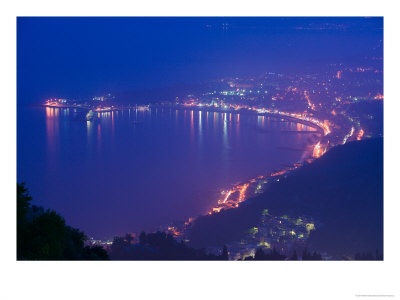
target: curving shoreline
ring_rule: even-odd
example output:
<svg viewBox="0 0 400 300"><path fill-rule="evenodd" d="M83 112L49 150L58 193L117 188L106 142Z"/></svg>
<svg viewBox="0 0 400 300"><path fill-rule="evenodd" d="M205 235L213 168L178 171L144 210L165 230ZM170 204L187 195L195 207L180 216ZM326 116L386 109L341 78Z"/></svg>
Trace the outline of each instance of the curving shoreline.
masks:
<svg viewBox="0 0 400 300"><path fill-rule="evenodd" d="M266 110L262 111L254 109L255 108L247 109L242 109L238 110L213 108L214 107L196 106L167 106L156 104L151 106L153 107L172 108L182 110L190 110L203 111L224 113L243 114L254 114L260 116L267 116L271 118L280 119L285 119L308 126L312 127L316 129L321 133L325 135L330 134L330 129L326 127L327 125L315 118L304 117L304 116L298 114L275 111L270 111ZM58 105L46 104L42 104L39 106L54 108L63 108L65 109L70 108L75 109L90 110L91 108L87 107L70 105L56 104ZM114 107L106 110L109 111L115 111L131 109L135 109L135 107Z"/></svg>
<svg viewBox="0 0 400 300"><path fill-rule="evenodd" d="M230 114L262 116L279 120L283 120L306 125L317 130L309 132L315 134L311 145L306 146L299 160L292 165L261 175L256 176L240 183L232 185L226 190L224 190L221 199L216 200L215 204L205 209L205 212L193 218L189 218L183 227L172 226L168 226L165 231L172 234L176 237L184 238L186 230L190 227L192 222L199 217L204 215L218 213L222 210L238 207L240 203L244 202L255 195L264 191L272 182L277 181L283 176L285 176L290 172L301 167L306 160L312 160L320 156L320 153L315 156L315 147L319 147L322 138L328 130L322 126L323 122L313 119L314 121L303 119L301 115L297 116L282 112L269 112L265 110L247 109L224 109L212 107L199 107L195 106L186 107L171 105L172 106L158 105L153 105L146 109L159 108L177 110L204 111L226 114ZM72 107L42 105L46 107L67 109ZM116 107L112 110L126 110L130 108ZM134 107L129 109L137 109Z"/></svg>
<svg viewBox="0 0 400 300"><path fill-rule="evenodd" d="M289 113L281 112L271 112L267 111L261 112L254 109L242 109L238 110L226 109L213 108L209 107L187 106L189 107L181 106L168 106L168 107L181 110L186 110L203 111L223 113L244 114L251 114L259 116L267 116L271 118L280 119L284 119L311 127L315 128L320 133L326 135L330 132L330 128L324 127L324 123L314 118L314 122L310 120L307 120L301 117L297 117ZM166 106L159 106L164 108Z"/></svg>
<svg viewBox="0 0 400 300"><path fill-rule="evenodd" d="M318 135L318 139L304 149L303 153L299 161L292 165L286 167L282 169L254 177L246 181L233 185L230 189L222 191L223 198L218 200L216 205L208 209L204 214L190 218L186 221L182 227L174 226L168 226L165 231L171 234L176 238L185 240L188 231L196 219L202 216L216 214L223 210L235 208L239 207L240 203L244 202L257 194L257 189L255 185L259 186L262 182L267 185L280 180L281 177L303 166L306 161L310 162L325 154L328 149L321 146L322 137L328 135L331 131L328 125L316 119L308 120L301 116L291 115L288 113L276 112L258 111L253 109L249 110L232 110L192 106L188 107L172 106L167 107L179 110L202 111L224 113L245 114L259 116L264 116L281 120L285 119L289 121L305 125L317 129L314 133ZM238 194L236 198L232 199L234 194ZM250 188L254 191L249 193ZM263 188L261 192L266 191ZM164 108L165 106L160 106Z"/></svg>

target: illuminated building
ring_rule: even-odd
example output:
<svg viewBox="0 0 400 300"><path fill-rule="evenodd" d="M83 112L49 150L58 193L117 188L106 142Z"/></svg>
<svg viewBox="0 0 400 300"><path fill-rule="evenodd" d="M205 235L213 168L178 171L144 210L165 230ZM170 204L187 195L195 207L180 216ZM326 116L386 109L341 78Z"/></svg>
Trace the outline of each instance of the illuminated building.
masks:
<svg viewBox="0 0 400 300"><path fill-rule="evenodd" d="M94 101L103 101L106 99L102 96L96 96L91 99Z"/></svg>

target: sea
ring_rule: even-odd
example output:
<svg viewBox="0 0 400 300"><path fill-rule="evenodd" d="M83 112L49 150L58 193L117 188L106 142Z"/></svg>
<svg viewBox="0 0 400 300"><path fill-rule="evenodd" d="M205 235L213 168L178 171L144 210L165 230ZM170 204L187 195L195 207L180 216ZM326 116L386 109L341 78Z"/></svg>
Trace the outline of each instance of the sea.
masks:
<svg viewBox="0 0 400 300"><path fill-rule="evenodd" d="M130 232L138 232L175 221L184 220L204 214L221 199L221 191L246 180L281 169L300 161L310 154L307 150L315 137L315 129L302 124L249 113L223 112L155 106L148 109L129 109L98 113L95 120L87 121L85 117L87 111L73 108L59 108L32 106L22 106L17 109L17 182L25 182L33 199L32 204L56 211L64 217L67 224L80 229L88 236L100 239L108 239Z"/></svg>

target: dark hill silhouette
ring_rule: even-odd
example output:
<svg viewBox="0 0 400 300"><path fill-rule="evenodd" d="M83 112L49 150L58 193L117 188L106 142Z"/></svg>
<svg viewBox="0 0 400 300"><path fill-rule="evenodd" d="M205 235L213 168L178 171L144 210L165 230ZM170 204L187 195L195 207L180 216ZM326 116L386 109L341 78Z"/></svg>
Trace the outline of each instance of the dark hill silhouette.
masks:
<svg viewBox="0 0 400 300"><path fill-rule="evenodd" d="M378 138L348 143L342 146L337 146L322 157L312 163L301 168L284 179L274 184L263 194L245 202L238 208L225 211L215 215L201 217L196 220L190 238L192 247L203 247L224 244L239 240L248 229L256 225L263 209L268 208L273 215L285 214L294 216L303 215L309 216L321 222L316 231L312 232L309 241L309 247L320 252L325 252L337 259L347 256L354 257L355 253L383 251L383 138Z"/></svg>

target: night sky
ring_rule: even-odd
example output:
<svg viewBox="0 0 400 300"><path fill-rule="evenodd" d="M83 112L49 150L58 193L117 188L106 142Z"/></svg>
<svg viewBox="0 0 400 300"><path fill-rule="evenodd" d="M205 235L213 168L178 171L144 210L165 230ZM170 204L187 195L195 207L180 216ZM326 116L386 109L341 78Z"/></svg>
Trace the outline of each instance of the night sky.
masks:
<svg viewBox="0 0 400 300"><path fill-rule="evenodd" d="M345 62L356 62L366 56L382 56L383 18L257 18L253 17L239 18L108 18L78 18L24 17L17 20L17 90L19 103L29 103L38 102L50 97L82 98L109 92L122 92L145 88L164 87L179 83L196 83L225 76L237 76L256 75L268 71L292 71L297 72L329 63Z"/></svg>

